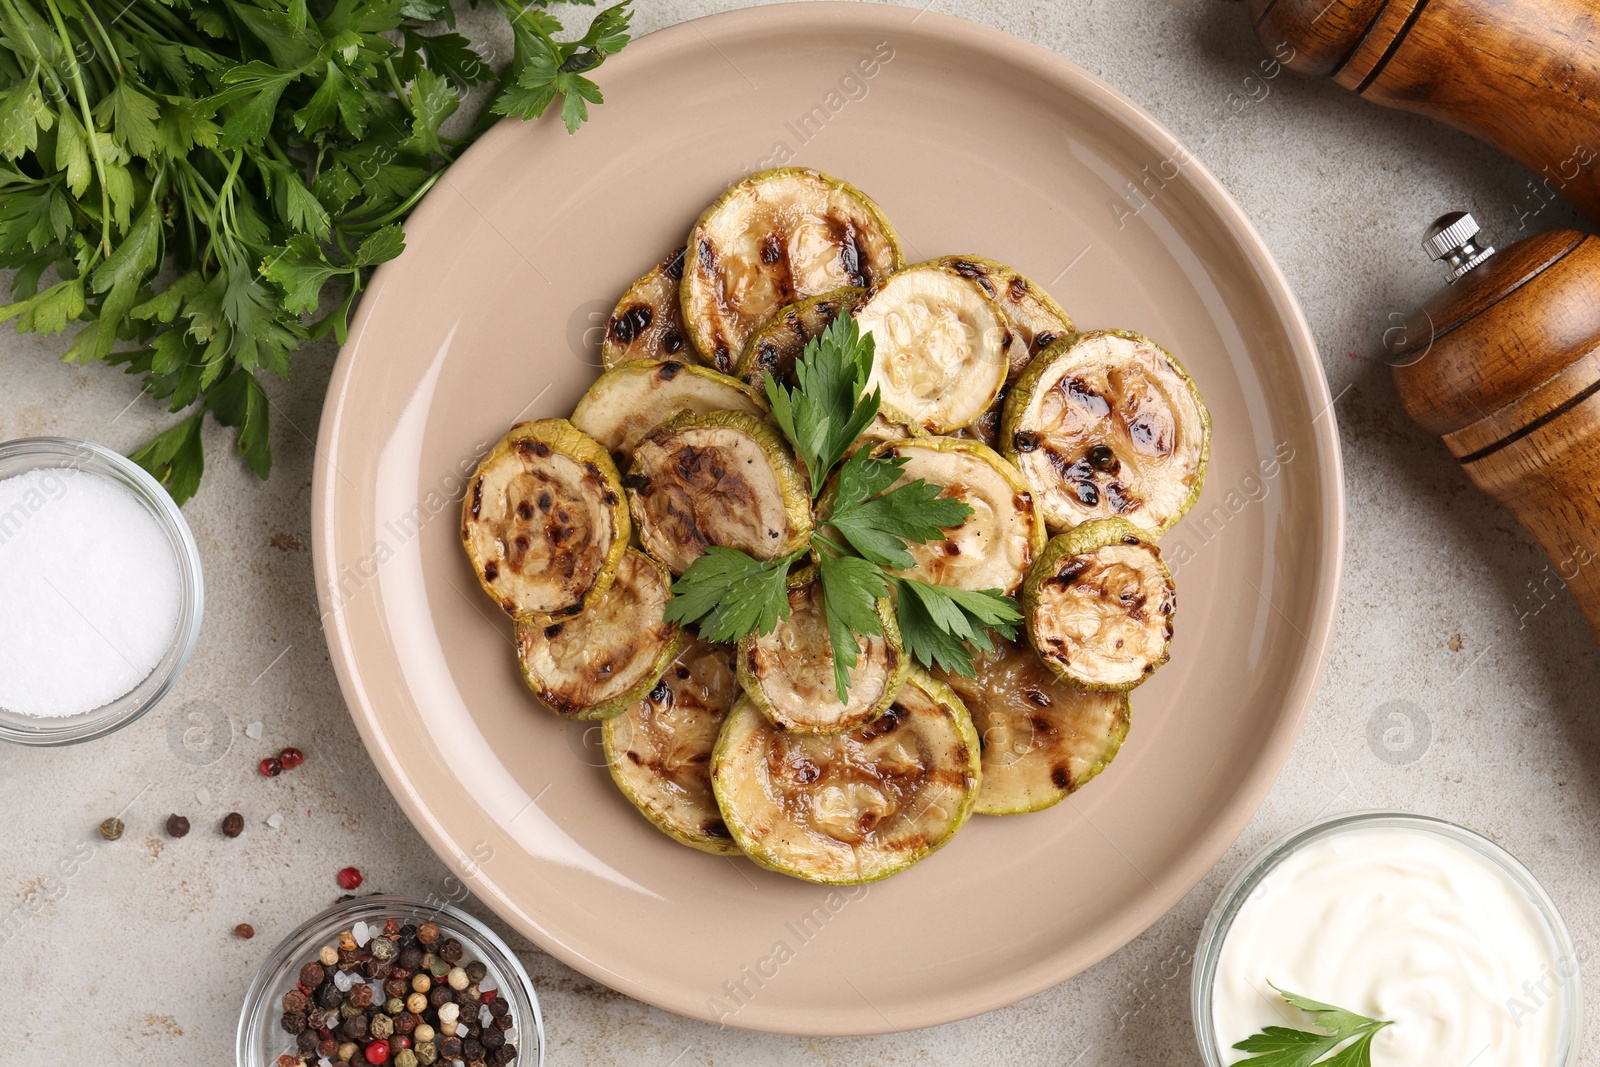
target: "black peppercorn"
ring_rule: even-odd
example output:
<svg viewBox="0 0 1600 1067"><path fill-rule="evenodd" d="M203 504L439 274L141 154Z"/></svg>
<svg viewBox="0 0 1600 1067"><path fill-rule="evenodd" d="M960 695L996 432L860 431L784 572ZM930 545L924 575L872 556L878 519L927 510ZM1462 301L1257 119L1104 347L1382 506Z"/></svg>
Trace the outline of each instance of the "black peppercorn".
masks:
<svg viewBox="0 0 1600 1067"><path fill-rule="evenodd" d="M357 983L350 988L347 997L347 1002L356 1008L366 1008L372 1004L373 996L373 991L371 986L365 983Z"/></svg>
<svg viewBox="0 0 1600 1067"><path fill-rule="evenodd" d="M348 969L356 965L360 959L360 951L357 949L348 949L340 948L338 951L338 964L341 969Z"/></svg>
<svg viewBox="0 0 1600 1067"><path fill-rule="evenodd" d="M299 979L301 986L308 988L315 988L323 982L325 975L324 967L318 962L313 961L305 964L300 970Z"/></svg>
<svg viewBox="0 0 1600 1067"><path fill-rule="evenodd" d="M508 1014L493 1019L493 1024L494 1028L503 1031L510 1029L513 1024L512 1017Z"/></svg>
<svg viewBox="0 0 1600 1067"><path fill-rule="evenodd" d="M335 1059L338 1054L338 1042L330 1037L323 1037L318 1044L316 1050L319 1056L331 1060Z"/></svg>
<svg viewBox="0 0 1600 1067"><path fill-rule="evenodd" d="M398 959L400 967L414 972L420 967L423 954L419 947L411 946L403 949L399 955Z"/></svg>
<svg viewBox="0 0 1600 1067"><path fill-rule="evenodd" d="M509 1002L502 996L496 995L487 1003L492 1017L498 1018L507 1015L510 1010Z"/></svg>
<svg viewBox="0 0 1600 1067"><path fill-rule="evenodd" d="M384 982L384 991L387 997L396 997L403 998L407 996L411 990L409 984L404 978L392 977Z"/></svg>
<svg viewBox="0 0 1600 1067"><path fill-rule="evenodd" d="M312 1052L316 1047L319 1040L318 1035L313 1031L308 1029L300 1032L296 1038L296 1043L299 1049L303 1052Z"/></svg>
<svg viewBox="0 0 1600 1067"><path fill-rule="evenodd" d="M457 1037L452 1036L444 1038L439 1047L441 1056L446 1059L457 1060L462 1059L463 1047L463 1042Z"/></svg>
<svg viewBox="0 0 1600 1067"><path fill-rule="evenodd" d="M284 1013L304 1013L309 1006L309 998L298 989L293 989L284 995L282 1005Z"/></svg>
<svg viewBox="0 0 1600 1067"><path fill-rule="evenodd" d="M330 981L324 984L317 990L316 1001L319 1007L331 1010L339 1007L343 1000L343 993Z"/></svg>
<svg viewBox="0 0 1600 1067"><path fill-rule="evenodd" d="M296 1035L306 1030L306 1019L304 1014L300 1012L285 1012L282 1016L280 1021L282 1029L288 1034Z"/></svg>
<svg viewBox="0 0 1600 1067"><path fill-rule="evenodd" d="M412 1033L420 1021L419 1016L407 1011L395 1015L393 1020L394 1032L401 1035L407 1035Z"/></svg>
<svg viewBox="0 0 1600 1067"><path fill-rule="evenodd" d="M363 1014L356 1014L345 1020L341 1028L342 1032L348 1037L359 1040L366 1037L368 1030L368 1018Z"/></svg>
<svg viewBox="0 0 1600 1067"><path fill-rule="evenodd" d="M491 1026L485 1029L479 1039L486 1048L491 1050L500 1048L505 1042L505 1036L503 1032Z"/></svg>
<svg viewBox="0 0 1600 1067"><path fill-rule="evenodd" d="M464 948L458 940L452 938L446 941L438 950L438 955L445 961L453 965L458 962L464 956Z"/></svg>
<svg viewBox="0 0 1600 1067"><path fill-rule="evenodd" d="M244 825L243 816L237 812L232 812L225 816L221 824L221 833L230 838L236 838L241 835Z"/></svg>
<svg viewBox="0 0 1600 1067"><path fill-rule="evenodd" d="M170 815L166 823L166 831L172 838L182 838L190 832L190 823L187 818L174 813Z"/></svg>
<svg viewBox="0 0 1600 1067"><path fill-rule="evenodd" d="M495 1062L499 1065L504 1065L512 1063L515 1059L517 1054L517 1050L514 1044L508 1042L496 1050L494 1054Z"/></svg>
<svg viewBox="0 0 1600 1067"><path fill-rule="evenodd" d="M453 1002L453 991L447 986L441 985L432 987L428 994L428 999L431 1006L437 1008L447 1003Z"/></svg>
<svg viewBox="0 0 1600 1067"><path fill-rule="evenodd" d="M400 926L398 936L403 941L412 941L417 937L418 929L415 924L408 923Z"/></svg>
<svg viewBox="0 0 1600 1067"><path fill-rule="evenodd" d="M475 984L481 983L487 974L487 968L483 962L475 960L467 964L464 968L470 981Z"/></svg>

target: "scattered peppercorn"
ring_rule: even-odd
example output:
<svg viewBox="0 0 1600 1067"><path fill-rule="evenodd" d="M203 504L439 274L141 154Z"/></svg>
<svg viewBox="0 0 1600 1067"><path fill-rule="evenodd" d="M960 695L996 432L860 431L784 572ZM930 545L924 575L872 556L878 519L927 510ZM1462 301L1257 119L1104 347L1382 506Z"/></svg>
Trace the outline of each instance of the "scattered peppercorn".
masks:
<svg viewBox="0 0 1600 1067"><path fill-rule="evenodd" d="M268 757L261 760L258 765L258 769L261 775L268 777L275 777L281 775L283 768L281 762L276 758L272 757Z"/></svg>
<svg viewBox="0 0 1600 1067"><path fill-rule="evenodd" d="M345 890L353 890L359 887L363 882L363 876L359 869L352 867L346 867L337 872L336 878L338 885Z"/></svg>
<svg viewBox="0 0 1600 1067"><path fill-rule="evenodd" d="M238 812L231 812L223 818L221 825L221 831L226 837L237 838L241 834L244 827L244 820L242 814Z"/></svg>
<svg viewBox="0 0 1600 1067"><path fill-rule="evenodd" d="M124 834L125 826L121 819L114 816L104 820L99 824L98 832L106 841L116 841Z"/></svg>
<svg viewBox="0 0 1600 1067"><path fill-rule="evenodd" d="M166 822L166 831L172 838L182 838L190 832L190 821L185 817L174 813L170 814Z"/></svg>
<svg viewBox="0 0 1600 1067"><path fill-rule="evenodd" d="M239 938L248 940L254 937L255 932L252 926L247 923L241 923L236 925L233 931L234 935Z"/></svg>
<svg viewBox="0 0 1600 1067"><path fill-rule="evenodd" d="M281 752L277 758L283 770L290 770L302 764L305 760L304 754L298 748L288 747Z"/></svg>

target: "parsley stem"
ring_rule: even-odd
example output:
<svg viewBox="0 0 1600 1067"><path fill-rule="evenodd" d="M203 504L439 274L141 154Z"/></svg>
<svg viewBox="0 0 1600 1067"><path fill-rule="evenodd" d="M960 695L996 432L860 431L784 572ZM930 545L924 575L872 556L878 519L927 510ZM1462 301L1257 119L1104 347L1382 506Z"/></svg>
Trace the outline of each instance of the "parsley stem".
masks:
<svg viewBox="0 0 1600 1067"><path fill-rule="evenodd" d="M56 26L58 35L64 48L74 59L71 69L71 80L77 96L89 149L100 184L102 212L100 246L107 253L111 252L110 239L112 220L112 213L106 167L100 147L90 103L81 75L81 65L77 63L72 41L55 0L45 0Z"/></svg>
<svg viewBox="0 0 1600 1067"><path fill-rule="evenodd" d="M835 556L846 556L851 554L846 549L821 533L813 532L812 537L813 544L819 543L832 551Z"/></svg>

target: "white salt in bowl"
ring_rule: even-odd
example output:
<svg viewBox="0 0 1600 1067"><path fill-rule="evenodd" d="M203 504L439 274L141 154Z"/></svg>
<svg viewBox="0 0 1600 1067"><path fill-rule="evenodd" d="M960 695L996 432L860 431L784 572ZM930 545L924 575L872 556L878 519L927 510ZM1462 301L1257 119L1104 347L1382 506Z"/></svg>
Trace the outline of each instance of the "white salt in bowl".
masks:
<svg viewBox="0 0 1600 1067"><path fill-rule="evenodd" d="M90 474L125 489L152 517L172 550L179 584L177 618L170 641L154 667L126 692L86 712L62 715L28 714L0 705L0 740L35 746L63 746L102 737L129 724L150 710L172 689L195 646L201 625L204 595L202 569L198 551L187 522L166 490L144 470L118 453L89 442L41 436L0 443L0 481L41 470ZM0 538L14 536L48 503L25 500L0 513ZM8 576L0 569L0 583Z"/></svg>

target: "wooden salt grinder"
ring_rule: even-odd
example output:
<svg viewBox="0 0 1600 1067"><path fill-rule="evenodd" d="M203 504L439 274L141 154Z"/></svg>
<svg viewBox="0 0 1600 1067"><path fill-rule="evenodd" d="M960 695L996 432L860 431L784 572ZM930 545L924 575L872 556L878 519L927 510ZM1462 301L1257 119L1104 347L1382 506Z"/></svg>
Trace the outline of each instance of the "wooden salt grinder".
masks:
<svg viewBox="0 0 1600 1067"><path fill-rule="evenodd" d="M1305 73L1327 76L1371 102L1428 115L1489 143L1537 173L1551 196L1535 185L1532 194L1548 199L1560 191L1593 220L1600 221L1600 7L1593 0L1248 0L1256 35L1283 64Z"/></svg>
<svg viewBox="0 0 1600 1067"><path fill-rule="evenodd" d="M1571 590L1596 639L1600 641L1600 238L1565 229L1532 236L1501 252L1480 243L1472 216L1458 213L1438 219L1423 241L1429 254L1447 264L1452 282L1384 337L1400 399L1412 419L1440 436L1474 483L1501 502L1541 545L1559 576Z"/></svg>

